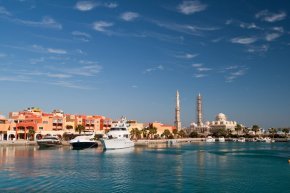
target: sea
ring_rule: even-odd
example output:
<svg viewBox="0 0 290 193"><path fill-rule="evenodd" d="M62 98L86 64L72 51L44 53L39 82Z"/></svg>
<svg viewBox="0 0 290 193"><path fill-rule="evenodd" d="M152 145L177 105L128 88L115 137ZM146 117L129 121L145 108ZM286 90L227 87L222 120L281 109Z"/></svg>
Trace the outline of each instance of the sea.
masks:
<svg viewBox="0 0 290 193"><path fill-rule="evenodd" d="M240 143L234 142L214 143L196 142L198 143L169 145L163 144L136 147L129 149L104 151L100 148L80 150L73 150L68 146L52 149L40 149L36 146L0 146L0 192L23 192L27 193L34 192L48 193L67 192L71 193L76 192L80 193L87 192L135 192L157 192L175 193L182 192L195 192L248 193L252 192L263 193L271 192L284 193L290 193L290 158L290 143L262 143L252 142Z"/></svg>

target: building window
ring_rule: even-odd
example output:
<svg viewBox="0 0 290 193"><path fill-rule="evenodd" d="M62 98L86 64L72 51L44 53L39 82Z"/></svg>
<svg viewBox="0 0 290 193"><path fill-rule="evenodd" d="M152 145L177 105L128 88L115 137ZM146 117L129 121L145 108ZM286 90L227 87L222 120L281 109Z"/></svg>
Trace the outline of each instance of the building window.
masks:
<svg viewBox="0 0 290 193"><path fill-rule="evenodd" d="M43 127L39 127L39 130L43 130Z"/></svg>
<svg viewBox="0 0 290 193"><path fill-rule="evenodd" d="M43 124L48 124L48 121L43 121Z"/></svg>

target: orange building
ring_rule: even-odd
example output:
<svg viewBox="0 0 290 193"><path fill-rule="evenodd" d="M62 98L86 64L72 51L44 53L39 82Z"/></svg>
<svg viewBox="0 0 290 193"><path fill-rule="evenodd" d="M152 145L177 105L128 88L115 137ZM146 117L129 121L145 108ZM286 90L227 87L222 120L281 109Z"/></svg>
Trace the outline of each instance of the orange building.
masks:
<svg viewBox="0 0 290 193"><path fill-rule="evenodd" d="M65 133L76 134L75 128L79 125L83 125L85 129L84 132L89 133L104 133L104 129L108 129L109 124L104 124L108 119L103 116L95 115L80 115L64 114L64 112L60 110L55 110L51 113L47 113L43 112L40 108L31 107L19 112L9 112L9 120L5 119L4 117L0 117L0 140L14 140L23 139L23 140L40 138L45 135L59 135L61 136Z"/></svg>
<svg viewBox="0 0 290 193"><path fill-rule="evenodd" d="M163 124L159 122L154 122L149 124L153 125L152 126L157 128L157 135L158 133L160 137L161 135L162 134L163 134L166 129L170 131L172 133L176 128L175 126L167 125Z"/></svg>

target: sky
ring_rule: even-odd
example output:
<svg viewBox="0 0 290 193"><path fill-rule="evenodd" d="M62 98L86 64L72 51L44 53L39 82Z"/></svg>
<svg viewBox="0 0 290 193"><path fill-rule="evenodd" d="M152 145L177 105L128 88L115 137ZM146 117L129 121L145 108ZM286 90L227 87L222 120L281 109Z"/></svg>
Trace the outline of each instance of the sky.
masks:
<svg viewBox="0 0 290 193"><path fill-rule="evenodd" d="M264 128L275 127L290 127L290 25L289 18L290 2L286 0L238 0L162 1L158 0L132 1L125 0L119 1L28 0L0 0L0 84L1 90L0 101L0 111L7 116L9 112L22 110L33 105L49 113L54 109L62 109L65 113L88 114L97 114L116 119L122 116L142 122L159 121L166 124L174 124L175 99L176 89L180 92L182 126L186 127L196 120L196 96L201 93L203 100L203 121L212 121L219 112L227 114L228 119L249 126L256 124Z"/></svg>

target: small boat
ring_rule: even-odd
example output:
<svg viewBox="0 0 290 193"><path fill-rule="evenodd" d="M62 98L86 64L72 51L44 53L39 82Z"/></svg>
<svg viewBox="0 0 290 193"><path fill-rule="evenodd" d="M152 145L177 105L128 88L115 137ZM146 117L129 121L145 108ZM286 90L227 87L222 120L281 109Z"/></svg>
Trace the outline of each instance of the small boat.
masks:
<svg viewBox="0 0 290 193"><path fill-rule="evenodd" d="M40 148L58 147L62 145L62 143L58 137L56 136L50 136L48 135L43 138L38 140L37 139L37 143Z"/></svg>
<svg viewBox="0 0 290 193"><path fill-rule="evenodd" d="M239 137L237 141L240 142L245 142L247 140L243 137L240 137L240 139Z"/></svg>
<svg viewBox="0 0 290 193"><path fill-rule="evenodd" d="M78 136L71 140L70 139L70 143L73 148L73 149L78 150L89 148L98 147L98 143L97 142L94 138L94 134L92 135L84 135Z"/></svg>
<svg viewBox="0 0 290 193"><path fill-rule="evenodd" d="M215 138L211 137L213 136L208 136L205 141L208 142L215 142Z"/></svg>
<svg viewBox="0 0 290 193"><path fill-rule="evenodd" d="M225 138L223 137L219 137L218 140L220 142L225 142Z"/></svg>
<svg viewBox="0 0 290 193"><path fill-rule="evenodd" d="M270 138L271 137L265 137L264 140L266 143L271 143L275 142L275 140Z"/></svg>
<svg viewBox="0 0 290 193"><path fill-rule="evenodd" d="M107 136L99 140L102 142L104 150L117 149L130 148L135 146L134 142L130 140L130 134L128 130L129 124L128 126L127 121L125 117L122 117L120 121L119 121L114 125L113 126L107 134Z"/></svg>

